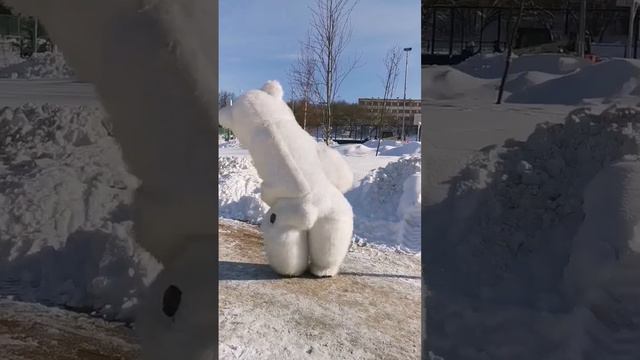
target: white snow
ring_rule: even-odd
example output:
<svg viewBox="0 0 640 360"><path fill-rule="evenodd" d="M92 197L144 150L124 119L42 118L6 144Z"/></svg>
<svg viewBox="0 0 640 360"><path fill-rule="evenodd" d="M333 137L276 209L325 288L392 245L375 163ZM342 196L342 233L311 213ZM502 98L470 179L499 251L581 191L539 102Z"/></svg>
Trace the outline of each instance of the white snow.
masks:
<svg viewBox="0 0 640 360"><path fill-rule="evenodd" d="M618 199L635 199L635 176L623 176L593 186L587 194L598 194L604 201L584 206L586 188L601 171L617 161L631 162L637 166L640 134L640 114L634 109L615 107L603 111L603 103L611 102L624 104L635 101L636 62L627 60L612 60L595 65L586 65L564 73L547 69L539 73L525 72L511 75L512 86L520 80L519 89L502 105L494 105L496 91L490 86L469 88L469 98L463 93L456 97L427 100L424 112L431 120L424 124L426 198L423 218L428 247L423 250L429 287L427 331L431 334L432 352L447 359L536 358L556 359L579 358L587 352L603 358L622 358L636 354L639 328L631 323L622 326L621 319L626 318L636 322L639 280L634 269L639 265L633 250L636 224L634 203ZM594 102L590 110L577 110L563 119L572 109L569 105ZM602 338L611 348L593 343L591 336ZM498 81L474 76L472 81ZM441 72L443 68L433 67L424 72ZM525 99L518 105L511 99ZM542 65L530 71L544 70Z"/></svg>
<svg viewBox="0 0 640 360"><path fill-rule="evenodd" d="M130 208L133 191L138 185L138 180L126 171L118 145L109 134L110 126L100 110L92 108L28 104L18 108L5 107L0 110L0 146L3 150L0 157L0 206L3 210L0 217L0 293L16 295L21 299L84 309L88 308L108 317L129 318L140 289L151 281L159 269L159 265L132 240Z"/></svg>
<svg viewBox="0 0 640 360"><path fill-rule="evenodd" d="M219 203L219 216L225 218L238 220L256 224L261 223L263 216L269 208L260 198L260 187L261 181L249 157L239 156L225 156L219 158L218 162L219 166L218 191Z"/></svg>
<svg viewBox="0 0 640 360"><path fill-rule="evenodd" d="M420 252L420 217L414 213L420 206L420 187L415 184L415 176L420 174L421 168L421 156L408 156L389 163L384 167L373 170L360 182L359 186L346 194L354 210L355 217L354 230L356 242L368 243L386 247L393 247L414 252Z"/></svg>
<svg viewBox="0 0 640 360"><path fill-rule="evenodd" d="M59 79L74 78L74 71L68 66L61 52L44 52L34 54L29 58L22 61L12 61L13 63L0 68L0 78L23 79Z"/></svg>
<svg viewBox="0 0 640 360"><path fill-rule="evenodd" d="M580 105L587 103L597 103L617 101L622 98L639 95L638 86L640 82L640 60L612 58L593 64L585 60L558 54L543 54L515 56L506 81L504 103ZM458 100L463 103L479 100L483 102L495 101L504 66L504 55L488 55L484 54L475 56L456 66L429 66L423 70L423 93L425 98L433 100L448 101Z"/></svg>

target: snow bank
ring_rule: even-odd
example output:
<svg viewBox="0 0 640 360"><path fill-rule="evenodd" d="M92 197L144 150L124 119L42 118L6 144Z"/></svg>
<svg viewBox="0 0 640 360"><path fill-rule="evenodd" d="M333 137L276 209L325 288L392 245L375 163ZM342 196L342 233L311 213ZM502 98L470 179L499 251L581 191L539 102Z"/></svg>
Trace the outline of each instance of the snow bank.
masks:
<svg viewBox="0 0 640 360"><path fill-rule="evenodd" d="M375 154L375 146L373 148L363 144L350 144L348 145L343 145L335 147L336 150L340 152L344 156L367 156Z"/></svg>
<svg viewBox="0 0 640 360"><path fill-rule="evenodd" d="M593 65L585 60L557 54L544 54L540 55L525 55L514 58L505 86L505 103L530 104L583 105L587 103L601 102L608 103L627 98L640 95L640 60L630 59L611 59ZM472 100L491 101L495 100L504 65L504 55L479 54L456 66L437 66L427 67L423 72L423 93L426 98L437 100Z"/></svg>
<svg viewBox="0 0 640 360"><path fill-rule="evenodd" d="M359 186L348 192L346 196L352 206L355 215L354 224L354 232L356 241L386 247L397 248L414 252L420 252L420 217L416 214L420 208L420 187L415 185L421 169L421 156L406 156L373 171L360 182Z"/></svg>
<svg viewBox="0 0 640 360"><path fill-rule="evenodd" d="M4 68L8 66L20 63L26 61L20 56L19 52L15 51L11 49L11 44L7 42L0 41L0 69Z"/></svg>
<svg viewBox="0 0 640 360"><path fill-rule="evenodd" d="M530 349L513 350L509 357L528 358L571 358L570 353L583 353L588 332L613 326L609 320L587 310L605 304L614 304L614 299L592 298L589 290L566 297L568 289L575 289L577 283L610 284L608 290L616 289L619 302L615 307L622 318L640 319L636 308L640 293L625 291L640 286L640 277L636 275L640 264L640 257L632 251L638 219L636 206L632 199L636 199L640 148L640 109L612 107L600 114L582 108L570 114L564 124L542 124L523 142L509 140L502 146L487 146L452 180L448 197L442 202L425 208L425 236L430 240L424 254L432 292L430 327L445 326L450 330L434 334L433 344L442 344L434 352L447 358L469 357L473 348L481 358L498 358L505 354L498 351L508 335L518 343L533 343ZM611 181L596 181L603 171L621 160L632 162L635 170L613 177ZM513 333L506 334L495 327L497 308L513 311L511 323L505 318L500 319L501 327ZM638 336L640 328L634 324L623 334L610 332L612 341L624 343L618 336ZM575 275L565 277L565 272L572 259L581 265ZM588 242L589 237L597 237L600 243ZM542 328L556 328L553 332L538 331ZM456 343L466 343L465 348L456 348ZM529 330L522 328L523 319L527 322ZM605 350L591 348L593 354ZM478 330L472 334L464 328ZM637 346L625 354L633 354ZM588 200L599 196L599 201ZM624 282L624 288L615 287Z"/></svg>
<svg viewBox="0 0 640 360"><path fill-rule="evenodd" d="M380 147L395 147L402 146L403 142L395 140L380 140ZM376 148L378 144L378 140L373 139L375 140L369 140L362 144L364 145L371 148Z"/></svg>
<svg viewBox="0 0 640 360"><path fill-rule="evenodd" d="M0 78L38 79L64 79L74 77L74 72L67 64L61 52L44 52L42 53L36 53L28 59L24 61L9 65L0 69Z"/></svg>
<svg viewBox="0 0 640 360"><path fill-rule="evenodd" d="M109 133L110 127L99 109L25 105L19 108L3 108L0 112L0 238L0 291L22 299L97 311L105 316L128 317L137 302L138 291L154 277L159 267L152 258L133 241L129 208L133 192L139 182L127 172L118 146Z"/></svg>
<svg viewBox="0 0 640 360"><path fill-rule="evenodd" d="M571 73L589 65L590 63L584 59L558 54L533 54L531 55L513 56L509 73L514 74L524 72L537 72L555 75L562 75ZM478 54L453 67L473 77L484 79L494 79L501 78L503 74L506 54Z"/></svg>
<svg viewBox="0 0 640 360"><path fill-rule="evenodd" d="M615 99L631 95L635 96L640 95L640 60L630 59L615 59L592 65L570 75L550 80L511 95L506 101L513 103L526 103L575 105L582 103L586 99Z"/></svg>
<svg viewBox="0 0 640 360"><path fill-rule="evenodd" d="M512 93L523 91L528 89L532 87L560 77L560 75L554 75L547 73L536 71L528 71L520 73L512 74L509 75L505 84L505 91Z"/></svg>
<svg viewBox="0 0 640 360"><path fill-rule="evenodd" d="M394 156L415 155L419 155L421 152L421 142L409 142L409 143L393 148L386 150L381 152L380 155L387 156Z"/></svg>
<svg viewBox="0 0 640 360"><path fill-rule="evenodd" d="M242 157L226 156L219 158L218 198L219 200L219 216L225 218L243 221L255 224L261 223L263 215L268 211L269 206L260 199L260 188L261 180L249 157Z"/></svg>
<svg viewBox="0 0 640 360"><path fill-rule="evenodd" d="M451 100L463 98L477 98L481 99L487 97L490 89L495 89L497 84L495 80L475 77L455 68L448 66L431 66L422 72L422 93L428 98L438 100Z"/></svg>

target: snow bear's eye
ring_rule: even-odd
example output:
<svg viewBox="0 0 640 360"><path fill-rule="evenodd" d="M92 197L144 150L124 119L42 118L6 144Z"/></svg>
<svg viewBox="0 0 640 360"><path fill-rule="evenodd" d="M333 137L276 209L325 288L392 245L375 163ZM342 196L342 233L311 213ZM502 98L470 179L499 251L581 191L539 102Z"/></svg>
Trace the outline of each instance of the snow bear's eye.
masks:
<svg viewBox="0 0 640 360"><path fill-rule="evenodd" d="M273 223L275 222L276 218L276 214L274 213L272 213L270 217L270 223L274 224Z"/></svg>
<svg viewBox="0 0 640 360"><path fill-rule="evenodd" d="M181 296L182 292L177 286L171 285L164 291L163 302L163 313L168 317L173 317L178 310L181 300Z"/></svg>

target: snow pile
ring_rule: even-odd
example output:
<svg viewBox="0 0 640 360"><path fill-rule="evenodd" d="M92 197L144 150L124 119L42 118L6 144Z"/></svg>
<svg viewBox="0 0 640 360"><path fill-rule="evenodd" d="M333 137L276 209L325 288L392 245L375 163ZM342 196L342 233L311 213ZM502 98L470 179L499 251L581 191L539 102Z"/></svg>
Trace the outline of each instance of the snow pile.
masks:
<svg viewBox="0 0 640 360"><path fill-rule="evenodd" d="M515 93L506 100L512 103L530 103L576 105L581 103L586 99L614 99L640 95L640 60L630 59L614 59L592 65L572 74L547 81Z"/></svg>
<svg viewBox="0 0 640 360"><path fill-rule="evenodd" d="M355 217L354 224L354 230L356 241L386 247L397 248L414 252L420 252L420 223L419 218L420 196L419 176L421 169L421 156L407 156L378 169L374 170L362 180L359 186L350 191L346 195L353 208Z"/></svg>
<svg viewBox="0 0 640 360"><path fill-rule="evenodd" d="M495 80L475 77L455 68L448 66L432 66L425 69L422 73L422 93L430 99L441 100L450 100L462 98L474 98L481 99L486 98L491 89L495 89L497 84Z"/></svg>
<svg viewBox="0 0 640 360"><path fill-rule="evenodd" d="M373 148L363 144L349 144L347 145L343 145L335 147L336 150L340 152L344 156L367 156L375 154L375 146Z"/></svg>
<svg viewBox="0 0 640 360"><path fill-rule="evenodd" d="M640 60L630 59L612 59L593 64L581 59L555 54L544 54L540 55L525 55L514 58L505 86L505 102L523 104L543 104L576 105L598 102L608 103L623 99L640 95ZM475 55L457 66L433 66L425 68L423 72L423 93L425 97L435 100L471 100L492 101L496 98L504 67L504 55Z"/></svg>
<svg viewBox="0 0 640 360"><path fill-rule="evenodd" d="M509 75L505 84L505 91L513 93L521 92L538 85L560 77L560 75L555 75L547 73L536 71L527 71L521 73L511 74Z"/></svg>
<svg viewBox="0 0 640 360"><path fill-rule="evenodd" d="M381 148L386 147L395 147L402 146L403 142L395 140L380 140L380 146ZM374 139L375 140L368 140L363 144L371 148L376 148L378 144L378 140Z"/></svg>
<svg viewBox="0 0 640 360"><path fill-rule="evenodd" d="M421 142L409 142L409 143L393 148L386 150L381 152L380 155L387 156L394 156L415 155L419 155L421 152Z"/></svg>
<svg viewBox="0 0 640 360"><path fill-rule="evenodd" d="M269 208L260 198L260 188L261 180L249 157L224 156L219 158L218 196L219 200L219 216L226 218L248 222L254 224L260 224L263 216Z"/></svg>
<svg viewBox="0 0 640 360"><path fill-rule="evenodd" d="M8 66L20 63L26 61L20 56L19 52L11 50L11 44L6 43L2 43L0 40L0 69L4 68Z"/></svg>
<svg viewBox="0 0 640 360"><path fill-rule="evenodd" d="M555 75L563 75L568 74L585 67L590 64L587 60L568 56L560 54L532 54L519 56L513 54L512 61L509 73L514 74L525 72L538 72ZM506 54L478 54L453 67L473 77L484 79L492 79L501 78L503 74Z"/></svg>
<svg viewBox="0 0 640 360"><path fill-rule="evenodd" d="M36 53L27 60L1 68L0 71L0 78L38 79L65 79L74 77L74 72L67 64L61 52L45 52L41 53Z"/></svg>
<svg viewBox="0 0 640 360"><path fill-rule="evenodd" d="M3 108L0 112L0 259L0 282L3 293L16 296L21 299L94 310L106 316L128 317L137 301L137 292L154 277L159 265L133 242L129 207L138 181L126 171L118 145L110 135L109 125L99 109L25 105L19 108Z"/></svg>
<svg viewBox="0 0 640 360"><path fill-rule="evenodd" d="M633 238L636 224L616 224L615 231L592 206L584 207L585 191L589 185L608 198L620 199L607 213L619 213L618 219L633 217L637 211L626 211L628 196L618 194L621 181L590 185L602 170L622 160L640 165L640 109L612 107L600 114L582 108L571 113L564 124L542 124L523 142L509 140L502 147L492 146L483 149L451 182L449 197L442 202L425 208L425 226L428 247L425 252L432 292L430 327L446 326L449 330L436 332L432 343L444 345L432 351L447 358L467 357L474 351L490 351L482 358L498 358L505 354L497 352L508 335L520 344L535 339L527 358L569 358L565 352L559 357L549 344L564 344L566 351L573 351L584 345L580 339L596 328L602 330L613 325L595 313L568 310L583 302L588 307L614 303L613 299L591 298L589 294L567 298L566 287L587 276L591 285L604 274L618 274L610 278L610 283L624 281L638 289L640 278L631 276L640 266L640 256L613 250ZM640 318L635 310L640 294L636 291L617 294L624 304L615 305L622 317ZM566 265L579 253L575 248L590 252L590 256L580 255L578 263L590 273L565 278ZM577 244L585 241L584 233L595 234L598 227L600 244L585 246ZM556 328L554 332L527 333L526 329L514 332L525 319L531 329ZM510 325L507 319L494 317L498 308L513 311ZM640 330L636 324L624 334L637 336ZM627 178L628 185L640 179L632 176ZM473 335L464 330L473 327L476 331ZM477 329L469 323L473 323L486 329ZM513 332L507 335L499 327ZM607 271L614 266L617 272ZM466 346L456 348L461 342Z"/></svg>

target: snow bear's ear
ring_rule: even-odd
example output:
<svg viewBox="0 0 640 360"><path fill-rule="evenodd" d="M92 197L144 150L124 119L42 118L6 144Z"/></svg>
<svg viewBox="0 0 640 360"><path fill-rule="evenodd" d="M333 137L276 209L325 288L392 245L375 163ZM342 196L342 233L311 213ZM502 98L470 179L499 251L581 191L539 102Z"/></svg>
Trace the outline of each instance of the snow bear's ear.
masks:
<svg viewBox="0 0 640 360"><path fill-rule="evenodd" d="M269 80L263 85L262 90L271 95L279 99L283 99L283 95L284 95L282 86L281 85L278 81L274 80Z"/></svg>

